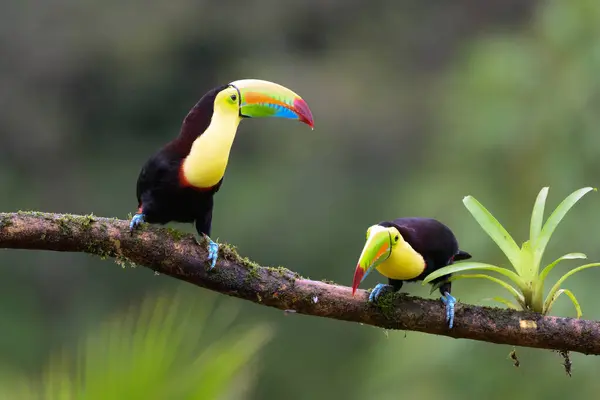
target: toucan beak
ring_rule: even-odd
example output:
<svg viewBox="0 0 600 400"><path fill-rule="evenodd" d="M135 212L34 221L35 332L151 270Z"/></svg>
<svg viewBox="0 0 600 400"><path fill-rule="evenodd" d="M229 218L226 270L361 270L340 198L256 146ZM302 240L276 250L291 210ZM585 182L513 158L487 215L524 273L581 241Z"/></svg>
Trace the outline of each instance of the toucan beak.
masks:
<svg viewBox="0 0 600 400"><path fill-rule="evenodd" d="M391 253L391 237L389 232L386 228L378 226L373 226L371 229L363 250L358 261L354 276L352 288L352 294L354 295L359 285L374 268L389 257Z"/></svg>
<svg viewBox="0 0 600 400"><path fill-rule="evenodd" d="M263 80L249 79L233 81L230 85L236 88L240 95L240 116L249 118L270 117L275 117L291 119L296 119L314 128L314 120L310 109L307 103L297 94L291 90L279 84Z"/></svg>

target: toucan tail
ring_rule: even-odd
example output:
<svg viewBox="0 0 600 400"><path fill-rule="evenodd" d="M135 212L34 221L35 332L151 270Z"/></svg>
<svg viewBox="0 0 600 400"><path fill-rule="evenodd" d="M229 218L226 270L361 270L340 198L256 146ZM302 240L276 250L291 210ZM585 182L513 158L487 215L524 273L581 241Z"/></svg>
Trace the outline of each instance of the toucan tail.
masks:
<svg viewBox="0 0 600 400"><path fill-rule="evenodd" d="M460 250L459 250L457 254L454 257L454 261L458 261L465 260L472 258L472 256L468 253L464 251Z"/></svg>

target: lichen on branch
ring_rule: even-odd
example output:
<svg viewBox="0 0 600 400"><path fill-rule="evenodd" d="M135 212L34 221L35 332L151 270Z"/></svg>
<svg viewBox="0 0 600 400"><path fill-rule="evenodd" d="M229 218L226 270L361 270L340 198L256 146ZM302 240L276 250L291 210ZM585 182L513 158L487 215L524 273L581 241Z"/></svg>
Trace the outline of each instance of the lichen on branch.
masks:
<svg viewBox="0 0 600 400"><path fill-rule="evenodd" d="M144 266L160 273L218 292L282 310L291 310L303 314L371 325L387 329L399 329L495 343L600 355L600 322L571 318L545 317L540 314L462 304L456 306L455 327L447 329L442 303L437 300L425 299L406 295L389 294L380 307L367 303L368 291L358 290L356 296L352 296L351 287L306 279L294 272L282 267L263 267L239 255L233 247L226 244L220 246L218 263L212 271L208 269L206 247L198 245L194 236L171 229L144 224L132 236L129 232L128 221L97 217L93 215L84 216L35 212L12 213L0 213L0 248L59 251L64 252L84 252L105 258L112 257L121 265L133 264Z"/></svg>

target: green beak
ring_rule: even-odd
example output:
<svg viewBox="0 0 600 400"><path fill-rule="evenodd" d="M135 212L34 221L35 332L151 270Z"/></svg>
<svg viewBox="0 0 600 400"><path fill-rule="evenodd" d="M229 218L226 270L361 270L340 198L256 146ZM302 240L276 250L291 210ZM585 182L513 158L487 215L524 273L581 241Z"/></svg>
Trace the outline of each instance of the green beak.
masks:
<svg viewBox="0 0 600 400"><path fill-rule="evenodd" d="M240 116L249 118L272 117L295 119L308 125L314 129L314 120L310 109L305 101L297 94L291 90L281 85L268 81L252 79L233 81L230 86L235 87L240 94Z"/></svg>
<svg viewBox="0 0 600 400"><path fill-rule="evenodd" d="M391 253L391 245L392 241L389 229L378 225L370 227L369 235L359 259L355 272L352 289L354 294L359 285L374 268L389 257Z"/></svg>

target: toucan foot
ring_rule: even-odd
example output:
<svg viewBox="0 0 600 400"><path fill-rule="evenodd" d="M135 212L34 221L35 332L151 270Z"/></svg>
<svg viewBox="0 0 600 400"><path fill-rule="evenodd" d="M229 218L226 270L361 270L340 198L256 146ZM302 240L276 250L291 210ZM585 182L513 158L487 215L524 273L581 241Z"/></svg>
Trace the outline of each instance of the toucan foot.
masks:
<svg viewBox="0 0 600 400"><path fill-rule="evenodd" d="M208 256L207 261L210 262L210 269L212 269L215 267L218 257L218 253L219 245L212 240L209 236L205 235L205 236L209 243L208 244Z"/></svg>
<svg viewBox="0 0 600 400"><path fill-rule="evenodd" d="M133 234L133 231L140 225L145 222L145 215L142 213L138 214L135 214L131 220L130 225L130 233Z"/></svg>
<svg viewBox="0 0 600 400"><path fill-rule="evenodd" d="M449 293L445 292L443 296L441 296L441 299L445 306L446 310L446 322L448 322L448 325L450 329L453 327L454 320L456 299Z"/></svg>
<svg viewBox="0 0 600 400"><path fill-rule="evenodd" d="M391 291L393 291L393 287L390 285L380 283L375 286L370 294L368 302L372 302L377 303L378 300L382 294L385 294Z"/></svg>

